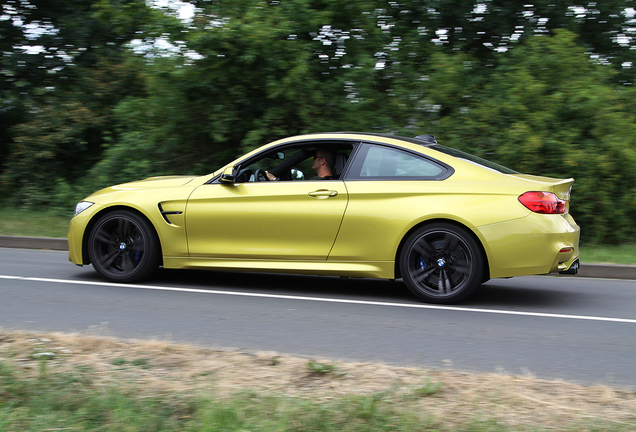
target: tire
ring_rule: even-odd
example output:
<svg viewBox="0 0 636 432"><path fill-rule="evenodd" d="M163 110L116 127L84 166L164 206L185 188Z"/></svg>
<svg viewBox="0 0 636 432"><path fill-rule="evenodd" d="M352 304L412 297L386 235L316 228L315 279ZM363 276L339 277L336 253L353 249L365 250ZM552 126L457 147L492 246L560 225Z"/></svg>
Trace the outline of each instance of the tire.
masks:
<svg viewBox="0 0 636 432"><path fill-rule="evenodd" d="M400 271L404 282L409 290L416 296L425 302L443 304L450 304L463 299L472 294L481 284L484 278L483 259L481 249L470 233L464 228L447 223L435 223L420 228L411 234L405 242L399 258Z"/></svg>
<svg viewBox="0 0 636 432"><path fill-rule="evenodd" d="M131 211L125 210L117 210L101 216L91 230L88 242L88 249L89 257L94 268L99 274L110 281L125 283L138 281L149 277L158 269L160 262L160 253L159 242L153 227L147 220Z"/></svg>

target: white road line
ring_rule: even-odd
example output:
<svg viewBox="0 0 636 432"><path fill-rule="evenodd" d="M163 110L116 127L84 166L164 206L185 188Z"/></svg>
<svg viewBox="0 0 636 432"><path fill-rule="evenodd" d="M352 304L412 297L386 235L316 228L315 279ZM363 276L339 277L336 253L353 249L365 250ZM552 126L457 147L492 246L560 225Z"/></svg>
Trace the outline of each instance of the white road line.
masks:
<svg viewBox="0 0 636 432"><path fill-rule="evenodd" d="M418 304L387 302L326 298L303 296L255 293L215 290L158 286L148 285L85 281L30 277L0 275L0 279L5 279L37 282L114 287L151 290L195 293L234 296L292 300L362 305L395 307L417 309L443 310L463 312L536 317L579 320L636 324L636 319L631 319L593 316L557 314L546 313L502 310L426 304Z"/></svg>

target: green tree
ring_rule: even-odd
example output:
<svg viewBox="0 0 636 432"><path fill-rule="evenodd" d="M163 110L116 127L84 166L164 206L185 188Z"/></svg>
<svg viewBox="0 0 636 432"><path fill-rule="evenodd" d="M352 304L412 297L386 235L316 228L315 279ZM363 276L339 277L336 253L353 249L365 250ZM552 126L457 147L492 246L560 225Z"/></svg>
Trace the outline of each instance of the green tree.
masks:
<svg viewBox="0 0 636 432"><path fill-rule="evenodd" d="M113 138L112 110L123 97L139 94L142 87L140 81L141 62L129 62L127 44L142 31L147 35L157 35L156 28L168 28L177 21L146 5L143 0L72 0L66 1L6 0L1 3L4 14L0 19L3 36L0 41L4 54L0 59L0 73L7 79L0 81L0 110L3 120L0 124L0 195L11 196L21 205L50 204L54 199L55 188L60 184L77 181L96 162L108 140Z"/></svg>
<svg viewBox="0 0 636 432"><path fill-rule="evenodd" d="M341 65L342 47L347 36L338 30L323 25L329 21L329 13L312 9L308 1L296 0L275 5L256 7L254 2L233 2L195 18L187 36L188 47L200 55L195 59L155 59L149 81L148 96L126 101L118 108L121 139L94 170L112 171L115 160L125 159L124 154L130 146L143 147L153 167L164 167L166 171L191 168L200 173L209 172L236 155L272 140L293 134L329 130L379 130L395 123L388 93L377 87L386 85L385 71L375 68L377 60L362 49L346 53L352 64ZM140 166L139 174L150 173L146 168ZM131 176L135 169L125 171ZM143 105L143 113L137 111Z"/></svg>
<svg viewBox="0 0 636 432"><path fill-rule="evenodd" d="M32 110L30 120L14 126L11 153L8 158L9 163L1 178L3 184L14 191L13 202L21 206L49 205L55 201L56 189L62 184L71 184L83 178L88 170L99 160L104 149L117 133L113 129L114 114L113 110L119 100L129 95L143 92L143 84L136 62L114 64L105 62L84 71L84 75L78 81L78 91L51 91L39 96L36 102L26 103Z"/></svg>
<svg viewBox="0 0 636 432"><path fill-rule="evenodd" d="M506 55L498 68L483 81L468 87L470 73L459 55L450 66L442 67L443 76L431 75L431 83L436 89L431 95L432 101L447 112L440 119L436 129L445 144L465 149L526 173L559 177L570 176L576 178L571 210L582 227L584 240L619 242L636 235L636 114L633 88L614 84L615 69L608 65L595 64L576 42L576 34L563 30L552 36L536 36Z"/></svg>

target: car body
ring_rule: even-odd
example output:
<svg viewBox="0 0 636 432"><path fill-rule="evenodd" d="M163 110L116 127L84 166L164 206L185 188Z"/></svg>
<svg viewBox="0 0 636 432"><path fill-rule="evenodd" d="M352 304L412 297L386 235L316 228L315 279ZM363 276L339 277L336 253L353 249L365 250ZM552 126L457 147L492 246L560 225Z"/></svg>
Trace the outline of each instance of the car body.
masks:
<svg viewBox="0 0 636 432"><path fill-rule="evenodd" d="M577 273L580 229L569 212L572 179L559 179L521 174L468 154L438 144L430 134L412 138L374 134L344 132L303 135L282 139L254 150L209 175L156 177L102 189L79 203L69 228L69 260L78 265L93 264L96 271L110 281L133 282L150 276L160 267L175 269L207 269L393 279L402 279L409 289L423 301L448 304L465 298L487 279L560 272ZM311 162L317 149L331 149L335 155L335 174L332 180L312 180ZM266 171L278 179L268 182Z"/></svg>

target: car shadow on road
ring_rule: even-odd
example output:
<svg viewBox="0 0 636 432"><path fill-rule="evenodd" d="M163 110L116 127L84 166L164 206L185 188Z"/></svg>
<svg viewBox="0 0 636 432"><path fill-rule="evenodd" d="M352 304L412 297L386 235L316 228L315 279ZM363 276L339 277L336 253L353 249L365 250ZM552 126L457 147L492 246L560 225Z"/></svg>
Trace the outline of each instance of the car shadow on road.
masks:
<svg viewBox="0 0 636 432"><path fill-rule="evenodd" d="M346 278L326 276L314 276L279 274L192 270L171 270L163 269L149 283L171 285L208 290L217 290L246 291L265 294L347 299L358 299L366 301L411 303L416 304L423 303L409 291L401 280L396 281L360 278ZM475 294L455 305L459 306L489 308L556 308L573 303L572 292L567 292L557 289L546 289L543 278L526 279L517 278L491 281L481 286Z"/></svg>
<svg viewBox="0 0 636 432"><path fill-rule="evenodd" d="M569 290L565 290L560 287L553 287L545 283L549 280L544 277L517 277L519 278L493 280L484 284L470 297L458 304L483 308L536 308L555 309L564 306L570 306L574 303L585 302L584 293L579 293Z"/></svg>
<svg viewBox="0 0 636 432"><path fill-rule="evenodd" d="M314 276L262 273L252 273L196 270L173 270L163 269L148 283L185 286L192 288L215 290L237 290L271 294L344 298L361 297L369 301L401 301L418 302L401 281L395 281L375 279L351 278L328 276Z"/></svg>
<svg viewBox="0 0 636 432"><path fill-rule="evenodd" d="M351 278L263 273L253 273L203 270L179 270L161 269L154 277L140 283L146 285L169 286L213 291L217 290L279 295L362 300L363 301L425 304L409 291L401 280L392 281L379 279ZM511 279L498 279L490 281L481 286L474 294L453 306L466 307L520 309L532 309L553 310L574 304L588 304L584 293L553 287L542 277L520 277ZM89 272L82 275L82 279L93 281L104 281L95 273Z"/></svg>

